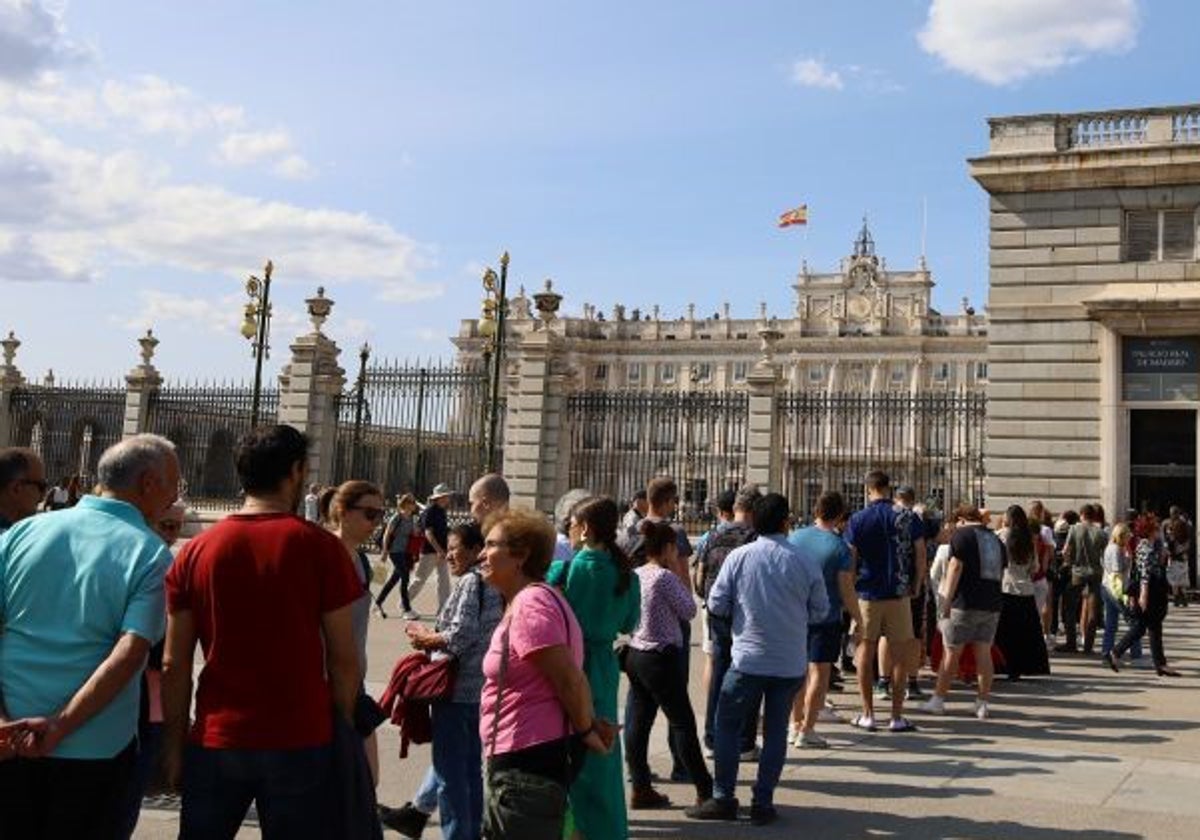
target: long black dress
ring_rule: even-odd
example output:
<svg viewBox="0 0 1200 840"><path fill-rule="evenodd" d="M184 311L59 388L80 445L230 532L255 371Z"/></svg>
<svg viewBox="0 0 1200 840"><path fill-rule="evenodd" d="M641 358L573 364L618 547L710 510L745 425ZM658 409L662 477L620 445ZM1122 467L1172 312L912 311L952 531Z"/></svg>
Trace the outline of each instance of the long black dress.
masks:
<svg viewBox="0 0 1200 840"><path fill-rule="evenodd" d="M1017 569L1010 567L1010 573L1019 572L1006 581L1000 617L994 642L1003 655L1003 671L1011 678L1034 675L1045 675L1050 673L1049 662L1040 619L1026 568ZM1027 590L1030 594L1016 594Z"/></svg>

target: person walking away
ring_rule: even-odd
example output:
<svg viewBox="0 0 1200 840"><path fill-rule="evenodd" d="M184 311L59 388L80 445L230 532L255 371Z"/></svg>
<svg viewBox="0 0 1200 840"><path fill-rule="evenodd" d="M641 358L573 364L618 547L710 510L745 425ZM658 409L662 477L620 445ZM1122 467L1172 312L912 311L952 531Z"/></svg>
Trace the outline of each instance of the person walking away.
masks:
<svg viewBox="0 0 1200 840"><path fill-rule="evenodd" d="M996 535L1005 546L1007 562L1002 577L1002 606L994 642L1002 653L1006 672L1009 680L1018 680L1023 676L1050 674L1049 663L1036 604L1034 578L1039 566L1037 546L1041 536L1039 524L1031 523L1020 505L1012 505L1005 511L1003 527Z"/></svg>
<svg viewBox="0 0 1200 840"><path fill-rule="evenodd" d="M1101 593L1104 609L1104 626L1101 644L1101 656L1106 659L1115 645L1117 631L1122 618L1132 625L1132 619L1125 596L1130 592L1129 586L1132 563L1132 542L1133 532L1127 523L1119 523L1114 528L1102 560L1103 574ZM1132 645L1129 651L1135 661L1142 656L1141 641L1139 637Z"/></svg>
<svg viewBox="0 0 1200 840"><path fill-rule="evenodd" d="M0 535L16 523L35 514L42 499L47 491L44 466L40 457L31 449L9 447L0 449Z"/></svg>
<svg viewBox="0 0 1200 840"><path fill-rule="evenodd" d="M399 584L402 614L405 619L414 620L419 617L413 609L409 597L410 572L419 546L414 551L413 536L418 535L416 518L417 502L413 494L405 494L398 499L396 515L391 518L385 531L382 542L382 551L388 558L392 566L392 572L375 599L375 610L380 617L386 619L387 615L384 605L389 594Z"/></svg>
<svg viewBox="0 0 1200 840"><path fill-rule="evenodd" d="M1084 504L1079 511L1080 521L1070 527L1064 546L1064 564L1069 570L1069 581L1063 595L1063 615L1065 642L1054 649L1061 653L1079 653L1079 634L1083 634L1083 653L1093 654L1095 632L1100 613L1099 596L1102 558L1108 539L1103 530L1099 511L1094 504Z"/></svg>
<svg viewBox="0 0 1200 840"><path fill-rule="evenodd" d="M353 611L364 587L337 536L295 515L304 491L309 449L304 435L288 425L262 426L241 438L234 461L245 499L243 507L197 536L184 547L167 576L168 626L163 668L164 764L173 788L182 787L180 838L233 838L253 801L256 805L263 837L297 839L345 837L332 812L337 785L347 781L333 777L334 708L344 727L350 727L363 677L353 635ZM204 653L191 716L193 665L197 642Z"/></svg>
<svg viewBox="0 0 1200 840"><path fill-rule="evenodd" d="M736 790L741 729L750 709L763 705L763 737L749 819L756 825L767 825L777 818L773 797L786 758L788 716L805 675L808 625L822 623L828 616L830 606L821 569L786 541L789 513L787 498L770 492L757 501L753 511L757 540L729 553L709 594L708 607L713 615L729 617L733 634L733 663L723 680L717 711L714 798L684 811L690 819L736 821L738 813Z"/></svg>
<svg viewBox="0 0 1200 840"><path fill-rule="evenodd" d="M446 484L438 484L433 489L421 514L419 528L425 539L416 569L409 584L408 593L410 603L414 602L430 576L437 573L437 600L439 613L449 595L450 585L445 553L449 527L447 513L454 491Z"/></svg>
<svg viewBox="0 0 1200 840"><path fill-rule="evenodd" d="M450 597L431 629L412 621L405 629L413 648L427 652L435 659L454 657L456 664L452 698L432 703L432 763L412 801L397 809L382 809L381 822L408 838L419 838L432 812L439 811L443 840L478 840L482 826L483 800L479 699L483 683L482 660L488 644L505 608L499 592L484 583L477 566L484 539L478 525L473 522L454 526L448 535L447 558L452 573L457 578Z"/></svg>
<svg viewBox="0 0 1200 840"><path fill-rule="evenodd" d="M940 663L934 695L920 708L929 714L944 714L946 700L964 648L969 645L973 647L976 663L978 689L975 711L976 718L985 719L990 715L989 702L993 676L991 651L1002 605L1002 582L1006 548L999 538L985 526L983 514L973 505L963 504L954 512L957 525L950 542L950 557L940 587L939 627L946 649Z"/></svg>
<svg viewBox="0 0 1200 840"><path fill-rule="evenodd" d="M856 653L856 672L863 712L853 720L853 726L870 731L876 731L871 678L880 638L887 637L892 653L891 686L905 685L909 671L914 670L917 648L910 605L913 581L925 578L923 529L918 517L896 510L891 499L890 478L879 470L866 475L865 483L868 505L850 518L845 537L856 553L856 590L864 623L854 631L860 635ZM905 693L899 690L891 692L891 719L887 729L893 732L911 731L915 728L904 716Z"/></svg>
<svg viewBox="0 0 1200 840"><path fill-rule="evenodd" d="M713 779L704 761L697 734L696 721L686 686L677 679L679 669L673 658L688 654L682 647L680 623L695 618L696 606L689 588L674 571L677 548L674 531L665 523L644 521L641 526L648 562L637 569L641 595L640 620L629 642L625 664L634 715L626 718L625 747L632 787L629 806L633 810L664 807L670 804L669 798L653 789L646 750L657 709L661 708L666 716L696 790L696 800L699 804L712 797Z"/></svg>
<svg viewBox="0 0 1200 840"><path fill-rule="evenodd" d="M538 513L510 509L490 522L479 564L485 582L499 592L507 606L503 618L493 633L483 663L484 682L480 711L480 736L484 747L487 785L482 836L486 840L561 840L572 768L572 736L576 734L591 754L606 754L616 739L617 725L595 714L590 687L581 667L585 657L583 633L569 604L557 589L543 583L553 555L554 537L553 527Z"/></svg>
<svg viewBox="0 0 1200 840"><path fill-rule="evenodd" d="M1158 676L1179 677L1180 673L1168 666L1163 643L1163 623L1168 612L1169 586L1166 577L1166 549L1159 535L1158 524L1153 514L1146 514L1135 523L1134 530L1136 542L1129 585L1126 596L1132 616L1131 626L1106 658L1112 671L1120 671L1120 659L1136 640L1147 634L1150 638L1151 654Z"/></svg>
<svg viewBox="0 0 1200 840"><path fill-rule="evenodd" d="M639 579L633 574L632 563L616 543L620 512L612 498L593 497L576 505L571 514L570 539L577 552L570 563L554 561L547 575L547 582L560 588L578 620L584 639L583 669L591 689L595 712L606 719L616 720L620 668L613 647L617 634L632 632L638 625L641 599ZM610 752L585 756L581 772L570 788L570 810L578 833L588 840L623 840L628 834L621 752L619 745ZM626 712L626 726L638 725Z"/></svg>
<svg viewBox="0 0 1200 840"><path fill-rule="evenodd" d="M1050 577L1053 568L1055 547L1054 534L1049 515L1040 499L1030 502L1028 517L1032 528L1036 530L1035 547L1039 562L1037 572L1032 575L1034 594L1042 629L1043 639L1049 637L1051 617L1050 604Z"/></svg>
<svg viewBox="0 0 1200 840"><path fill-rule="evenodd" d="M916 494L914 488L908 485L901 485L895 489L893 503L896 519L897 546L900 566L912 570L909 583L908 600L915 640L907 673L906 700L919 700L926 696L919 686L918 672L924 660L922 648L922 631L927 578L927 561L925 537L926 524L915 506ZM895 665L887 635L880 638L878 647L876 693L882 699L889 699L892 688L891 675ZM909 537L914 531L913 518L915 518L921 534L920 540Z"/></svg>
<svg viewBox="0 0 1200 840"><path fill-rule="evenodd" d="M101 495L85 497L77 506L51 516L27 516L7 530L0 542L0 721L0 836L25 839L117 836L126 817L129 790L135 770L140 675L150 648L162 638L165 611L162 579L172 561L170 552L150 526L176 499L180 472L173 445L162 437L144 434L130 437L104 451L97 466Z"/></svg>
<svg viewBox="0 0 1200 840"><path fill-rule="evenodd" d="M837 661L840 649L843 610L849 610L855 625L862 625L862 617L854 590L854 567L852 553L836 530L846 517L846 505L840 493L831 490L819 496L814 512L814 525L794 531L788 540L802 555L821 569L830 608L824 620L808 626L808 673L804 692L797 696L792 713L794 746L802 748L826 748L829 744L814 730L826 697L833 663Z"/></svg>

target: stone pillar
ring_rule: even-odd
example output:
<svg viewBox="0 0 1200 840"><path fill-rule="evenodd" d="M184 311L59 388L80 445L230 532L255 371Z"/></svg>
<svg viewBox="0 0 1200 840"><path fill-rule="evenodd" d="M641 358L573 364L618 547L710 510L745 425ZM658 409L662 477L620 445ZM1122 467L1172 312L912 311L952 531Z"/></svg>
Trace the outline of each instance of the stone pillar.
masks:
<svg viewBox="0 0 1200 840"><path fill-rule="evenodd" d="M557 499L566 489L570 442L566 419L566 390L562 340L547 329L524 334L516 353L516 371L510 382L508 393L508 413L505 434L503 472L510 485L513 505L551 512Z"/></svg>
<svg viewBox="0 0 1200 840"><path fill-rule="evenodd" d="M1099 447L1100 467L1100 499L1111 519L1122 517L1129 506L1129 451L1127 445L1116 445L1129 441L1129 411L1121 406L1121 337L1107 324L1099 329L1099 388L1100 440L1111 444Z"/></svg>
<svg viewBox="0 0 1200 840"><path fill-rule="evenodd" d="M280 375L280 395L279 422L293 427L306 434L309 441L309 482L328 483L334 480L334 461L336 453L337 399L345 385L345 372L338 364L339 347L321 332L321 327L332 309L333 301L324 297L324 288L319 288L316 297L305 300L314 331L298 337L290 346L291 358Z"/></svg>
<svg viewBox="0 0 1200 840"><path fill-rule="evenodd" d="M747 378L749 398L747 432L746 481L760 485L763 490L782 492L782 427L778 418L778 398L781 386L779 369L772 363L764 364L760 362L752 370Z"/></svg>
<svg viewBox="0 0 1200 840"><path fill-rule="evenodd" d="M126 377L127 390L123 428L123 437L129 437L149 431L151 427L150 406L153 394L158 391L162 383L162 377L152 363L153 356L159 341L153 334L152 330L147 330L146 335L137 340L140 346L141 364L132 369Z"/></svg>
<svg viewBox="0 0 1200 840"><path fill-rule="evenodd" d="M9 446L17 443L14 439L15 431L12 425L11 410L11 395L14 390L24 384L24 379L19 370L14 364L16 352L21 343L10 330L7 337L0 344L3 352L2 363L0 367L0 446Z"/></svg>

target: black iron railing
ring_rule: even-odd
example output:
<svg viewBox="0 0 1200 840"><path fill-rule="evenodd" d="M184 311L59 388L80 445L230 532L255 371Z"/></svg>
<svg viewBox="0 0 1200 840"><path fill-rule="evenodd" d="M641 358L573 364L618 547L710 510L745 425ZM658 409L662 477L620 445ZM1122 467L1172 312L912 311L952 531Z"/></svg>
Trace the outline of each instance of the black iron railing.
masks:
<svg viewBox="0 0 1200 840"><path fill-rule="evenodd" d="M250 430L253 398L253 386L242 384L215 383L166 385L151 394L149 405L148 430L166 437L176 444L180 464L183 496L190 502L213 508L231 508L239 505L239 487L234 460L235 449L241 437ZM264 388L260 394L259 425L275 423L278 415L279 393L276 388Z"/></svg>
<svg viewBox="0 0 1200 840"><path fill-rule="evenodd" d="M102 452L122 438L126 399L126 388L113 384L61 384L50 386L21 386L11 394L12 445L29 447L38 452L45 464L47 481L65 486L76 475L81 492L90 489L96 478L96 466Z"/></svg>
<svg viewBox="0 0 1200 840"><path fill-rule="evenodd" d="M743 484L745 475L748 398L745 393L677 392L671 393L599 391L570 395L567 413L570 447L569 484L624 501L656 475L669 475L675 479L680 491L679 517L690 529L701 528L711 520L710 502L723 490Z"/></svg>
<svg viewBox="0 0 1200 840"><path fill-rule="evenodd" d="M337 403L337 431L334 475L337 482L360 477L377 483L388 497L411 491L422 501L437 483L445 483L462 494L484 470L489 386L484 367L439 361L426 363L385 362L368 366L361 383L343 393ZM504 400L498 407L501 426L498 438L503 441Z"/></svg>
<svg viewBox="0 0 1200 840"><path fill-rule="evenodd" d="M794 392L781 396L777 405L784 487L798 516L809 516L819 495L826 490L840 490L854 510L864 504L863 479L870 470L884 470L895 485L910 484L924 503L941 511L964 501L984 504L984 447L986 399L982 393L955 392L912 396L906 393L855 394L829 394L817 392Z"/></svg>

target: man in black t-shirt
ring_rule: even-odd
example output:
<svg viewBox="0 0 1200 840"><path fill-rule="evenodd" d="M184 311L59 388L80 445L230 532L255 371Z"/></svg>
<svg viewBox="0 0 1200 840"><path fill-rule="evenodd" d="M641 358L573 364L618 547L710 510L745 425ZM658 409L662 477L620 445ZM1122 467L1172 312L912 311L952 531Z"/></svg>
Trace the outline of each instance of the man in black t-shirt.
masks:
<svg viewBox="0 0 1200 840"><path fill-rule="evenodd" d="M438 484L434 488L420 517L420 527L425 537L420 557L409 584L409 600L413 603L429 577L436 572L437 580L438 612L449 597L450 591L449 571L446 559L448 528L447 510L454 492L447 484Z"/></svg>
<svg viewBox="0 0 1200 840"><path fill-rule="evenodd" d="M939 591L939 626L945 647L939 670L934 697L922 706L922 711L943 715L952 677L957 673L960 656L968 644L973 645L978 677L978 694L975 706L975 716L982 720L989 716L988 704L993 676L991 649L999 619L1002 603L1001 583L1006 559L1004 544L985 526L981 512L975 506L963 504L955 513L958 526L951 540L951 557Z"/></svg>

